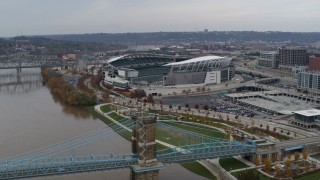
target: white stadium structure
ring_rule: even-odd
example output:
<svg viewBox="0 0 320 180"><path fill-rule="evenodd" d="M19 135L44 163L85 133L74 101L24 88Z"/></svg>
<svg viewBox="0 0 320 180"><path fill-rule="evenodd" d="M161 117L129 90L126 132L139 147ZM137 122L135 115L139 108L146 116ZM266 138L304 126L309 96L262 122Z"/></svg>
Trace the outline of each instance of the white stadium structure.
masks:
<svg viewBox="0 0 320 180"><path fill-rule="evenodd" d="M127 55L111 58L108 62L109 69L105 70L103 74L105 82L117 86L124 88L129 86L129 82L138 84L143 81L149 83L163 81L163 86L173 86L180 85L199 84L203 85L214 84L219 84L222 82L230 80L234 77L234 68L230 67L231 58L228 58L216 56L205 56L186 60L184 59L177 59L171 56L163 55L137 54Z"/></svg>
<svg viewBox="0 0 320 180"><path fill-rule="evenodd" d="M205 85L212 84L220 84L221 82L231 80L234 76L234 69L229 67L230 66L231 58L228 58L216 56L205 56L191 59L184 61L179 62L175 62L164 65L165 66L170 66L171 69L167 76L164 77L164 85L169 86L189 84L201 84Z"/></svg>

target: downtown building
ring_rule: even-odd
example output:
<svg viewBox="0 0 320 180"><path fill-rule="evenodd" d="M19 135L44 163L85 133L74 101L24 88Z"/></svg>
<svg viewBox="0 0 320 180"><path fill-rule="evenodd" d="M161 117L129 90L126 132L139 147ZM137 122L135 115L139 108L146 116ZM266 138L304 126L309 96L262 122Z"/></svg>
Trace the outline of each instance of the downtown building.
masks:
<svg viewBox="0 0 320 180"><path fill-rule="evenodd" d="M304 72L299 72L298 79L298 88L305 89L309 91L315 92L319 92L320 88L320 71L302 71Z"/></svg>
<svg viewBox="0 0 320 180"><path fill-rule="evenodd" d="M276 51L269 51L267 52L260 52L260 55L258 61L258 65L261 66L271 68L278 68L279 66L279 53Z"/></svg>
<svg viewBox="0 0 320 180"><path fill-rule="evenodd" d="M307 50L298 48L282 48L280 49L279 50L279 67L281 70L290 71L292 72L295 77L299 72L306 70L309 63L309 59L308 55Z"/></svg>

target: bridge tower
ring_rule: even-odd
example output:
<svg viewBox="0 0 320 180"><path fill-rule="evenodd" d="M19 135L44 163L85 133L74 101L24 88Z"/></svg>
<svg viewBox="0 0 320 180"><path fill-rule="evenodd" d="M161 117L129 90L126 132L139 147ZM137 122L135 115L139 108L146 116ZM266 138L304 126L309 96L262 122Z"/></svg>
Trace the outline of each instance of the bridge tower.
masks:
<svg viewBox="0 0 320 180"><path fill-rule="evenodd" d="M132 153L138 155L139 159L136 165L132 166L131 173L131 180L159 180L159 170L165 166L162 163L157 161L156 154L156 147L155 136L156 122L157 116L149 116L141 117L133 116L132 118L134 122L134 127L132 133Z"/></svg>

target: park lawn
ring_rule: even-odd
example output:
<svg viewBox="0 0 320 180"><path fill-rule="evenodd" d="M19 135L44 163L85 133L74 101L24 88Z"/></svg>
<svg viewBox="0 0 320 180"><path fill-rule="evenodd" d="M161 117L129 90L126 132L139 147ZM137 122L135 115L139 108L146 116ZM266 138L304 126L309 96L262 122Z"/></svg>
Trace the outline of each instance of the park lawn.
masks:
<svg viewBox="0 0 320 180"><path fill-rule="evenodd" d="M117 125L107 118L98 113L94 110L94 107L90 107L86 109L95 117L99 119L105 123L106 124L113 129L120 127L120 126ZM118 134L124 138L129 141L131 141L131 139L132 133L126 130L122 129L123 130L117 131Z"/></svg>
<svg viewBox="0 0 320 180"><path fill-rule="evenodd" d="M320 172L318 172L313 174L312 174L297 178L293 178L296 180L320 180Z"/></svg>
<svg viewBox="0 0 320 180"><path fill-rule="evenodd" d="M185 139L184 134L180 133L178 133L174 132L169 129L160 127L156 127L156 139L173 145L176 146L187 145L188 143Z"/></svg>
<svg viewBox="0 0 320 180"><path fill-rule="evenodd" d="M320 159L320 153L316 153L318 154L310 155L310 156L316 159Z"/></svg>
<svg viewBox="0 0 320 180"><path fill-rule="evenodd" d="M160 115L159 118L162 119L174 120L177 118L175 116L169 115Z"/></svg>
<svg viewBox="0 0 320 180"><path fill-rule="evenodd" d="M259 174L259 180L272 180L272 179L260 173L258 170L255 169L253 170L255 174ZM238 171L236 172L232 172L231 174L236 178L238 178L238 175L243 171Z"/></svg>
<svg viewBox="0 0 320 180"><path fill-rule="evenodd" d="M197 125L193 124L185 124L182 122L178 123L172 122L162 122L162 123L182 129L186 130L203 135L204 135L212 137L221 138L225 138L225 134L215 129L210 128L200 125L202 124Z"/></svg>
<svg viewBox="0 0 320 180"><path fill-rule="evenodd" d="M117 121L121 121L121 120L125 119L125 118L121 116L114 112L110 113L109 116L113 119Z"/></svg>
<svg viewBox="0 0 320 180"><path fill-rule="evenodd" d="M153 109L149 109L149 113L158 113L158 110Z"/></svg>
<svg viewBox="0 0 320 180"><path fill-rule="evenodd" d="M112 111L112 106L109 104L105 105L104 105L100 107L100 110L104 113L108 113Z"/></svg>
<svg viewBox="0 0 320 180"><path fill-rule="evenodd" d="M249 166L238 160L234 158L226 158L224 159L219 159L219 163L221 166L222 167L227 171L229 171L239 169L245 168L249 167Z"/></svg>
<svg viewBox="0 0 320 180"><path fill-rule="evenodd" d="M197 162L190 162L192 163L187 163L181 164L183 167L192 172L199 175L207 178L212 180L216 180L216 178L212 173L199 163Z"/></svg>
<svg viewBox="0 0 320 180"><path fill-rule="evenodd" d="M272 137L272 131L270 130L268 134L265 130L255 127L256 128L244 128L243 131L248 132L248 133L260 136L263 135L271 135ZM274 137L280 140L290 140L290 138L284 135L280 134L278 134L277 137Z"/></svg>

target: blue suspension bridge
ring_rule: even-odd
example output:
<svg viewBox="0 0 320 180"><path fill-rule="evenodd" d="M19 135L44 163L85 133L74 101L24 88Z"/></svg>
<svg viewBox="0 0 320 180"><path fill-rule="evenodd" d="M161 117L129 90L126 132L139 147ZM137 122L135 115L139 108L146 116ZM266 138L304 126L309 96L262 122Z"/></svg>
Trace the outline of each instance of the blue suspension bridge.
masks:
<svg viewBox="0 0 320 180"><path fill-rule="evenodd" d="M133 116L132 118L123 120L109 125L112 129L100 128L61 142L29 152L7 158L0 160L0 179L13 179L70 174L89 172L102 171L127 168L131 170L131 179L159 179L159 170L165 167L165 164L190 162L203 159L222 158L237 155L248 156L256 153L256 146L253 142L247 141L243 142L233 141L229 141L225 139L213 137L185 130L177 126L176 122L157 121L155 116L139 117ZM75 151L103 137L109 137L117 133L120 134L127 130L124 126L132 130L131 142L132 146L132 152L127 154L94 155L87 156L76 156ZM156 133L159 129L164 129L178 135L178 145L157 150ZM195 127L201 129L202 127Z"/></svg>

